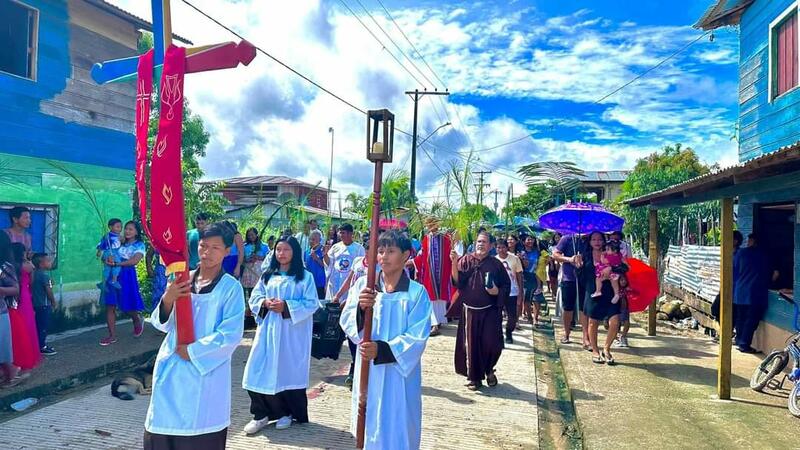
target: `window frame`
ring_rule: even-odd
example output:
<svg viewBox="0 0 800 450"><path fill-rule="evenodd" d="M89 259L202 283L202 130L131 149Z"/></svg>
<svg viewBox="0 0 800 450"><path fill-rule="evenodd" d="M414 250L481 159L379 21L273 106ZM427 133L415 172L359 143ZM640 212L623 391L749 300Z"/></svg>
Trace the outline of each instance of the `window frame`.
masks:
<svg viewBox="0 0 800 450"><path fill-rule="evenodd" d="M777 99L795 91L800 87L800 78L799 76L798 84L779 95L776 94L777 72L777 57L776 32L778 27L793 13L797 15L798 27L795 56L798 60L798 67L800 67L800 1L795 1L773 20L769 25L768 38L768 94L769 102L772 103Z"/></svg>
<svg viewBox="0 0 800 450"><path fill-rule="evenodd" d="M39 9L32 6L19 0L9 0L10 2L19 6L32 12L33 24L32 30L29 27L28 58L30 76L23 76L9 72L0 69L0 74L34 82L38 80L38 62L39 40L39 33L40 13ZM29 14L29 21L31 17Z"/></svg>

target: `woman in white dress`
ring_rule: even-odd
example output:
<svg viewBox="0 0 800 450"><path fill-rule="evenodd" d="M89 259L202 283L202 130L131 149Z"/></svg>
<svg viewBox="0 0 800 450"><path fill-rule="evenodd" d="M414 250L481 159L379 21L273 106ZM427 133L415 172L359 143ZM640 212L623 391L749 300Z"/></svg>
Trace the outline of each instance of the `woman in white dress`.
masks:
<svg viewBox="0 0 800 450"><path fill-rule="evenodd" d="M308 385L313 321L313 314L320 306L313 275L304 269L302 251L297 240L292 236L279 239L271 256L269 266L256 285L249 300L249 306L258 326L244 373L243 388L247 390L251 400L250 410L254 417L243 429L248 434L255 434L272 421L277 420L276 429L288 429L294 420L299 423L308 422L306 389Z"/></svg>

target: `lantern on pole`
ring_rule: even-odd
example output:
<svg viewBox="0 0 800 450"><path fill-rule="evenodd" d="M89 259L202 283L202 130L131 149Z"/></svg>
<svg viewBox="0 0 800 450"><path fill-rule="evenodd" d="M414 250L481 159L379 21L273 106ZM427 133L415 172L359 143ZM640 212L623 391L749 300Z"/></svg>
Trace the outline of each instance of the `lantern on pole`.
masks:
<svg viewBox="0 0 800 450"><path fill-rule="evenodd" d="M367 159L375 164L373 190L373 204L370 227L370 243L367 257L368 259L367 288L374 290L376 283L377 240L378 242L383 163L391 163L393 155L394 115L386 109L380 110L370 110L367 114ZM367 398L369 378L370 361L362 358L360 370L359 397L356 439L358 449L364 449ZM362 343L372 342L372 335L373 308L364 309L364 323Z"/></svg>
<svg viewBox="0 0 800 450"><path fill-rule="evenodd" d="M386 109L380 110L369 110L367 116L367 159L374 163L380 162L385 163L391 163L393 156L394 120L394 115Z"/></svg>

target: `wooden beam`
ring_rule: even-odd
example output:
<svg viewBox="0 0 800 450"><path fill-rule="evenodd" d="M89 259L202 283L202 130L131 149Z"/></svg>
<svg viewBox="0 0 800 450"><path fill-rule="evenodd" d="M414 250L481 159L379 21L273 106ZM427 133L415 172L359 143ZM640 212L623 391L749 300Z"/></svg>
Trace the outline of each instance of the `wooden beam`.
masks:
<svg viewBox="0 0 800 450"><path fill-rule="evenodd" d="M731 383L731 360L733 320L732 308L733 284L733 198L728 197L721 200L721 231L720 294L720 329L717 390L719 399L730 400Z"/></svg>
<svg viewBox="0 0 800 450"><path fill-rule="evenodd" d="M658 271L659 254L658 243L658 211L654 209L649 209L649 265ZM657 298L650 303L648 310L648 336L656 336L656 331L657 303Z"/></svg>

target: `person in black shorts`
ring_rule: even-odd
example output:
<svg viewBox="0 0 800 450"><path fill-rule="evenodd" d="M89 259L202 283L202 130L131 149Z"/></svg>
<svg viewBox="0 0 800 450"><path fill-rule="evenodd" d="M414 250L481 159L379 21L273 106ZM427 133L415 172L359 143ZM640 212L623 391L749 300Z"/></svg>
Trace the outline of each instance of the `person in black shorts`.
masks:
<svg viewBox="0 0 800 450"><path fill-rule="evenodd" d="M553 253L553 259L562 264L562 276L559 285L559 290L563 312L562 317L564 329L564 336L560 342L566 344L570 343L570 336L574 314L577 308L583 309L583 295L583 291L578 284L578 271L582 266L583 262L580 250L582 245L582 239L567 235L562 237L556 246ZM583 346L588 349L589 343L587 332L588 326L588 321L585 314L580 314L580 320L583 336Z"/></svg>

